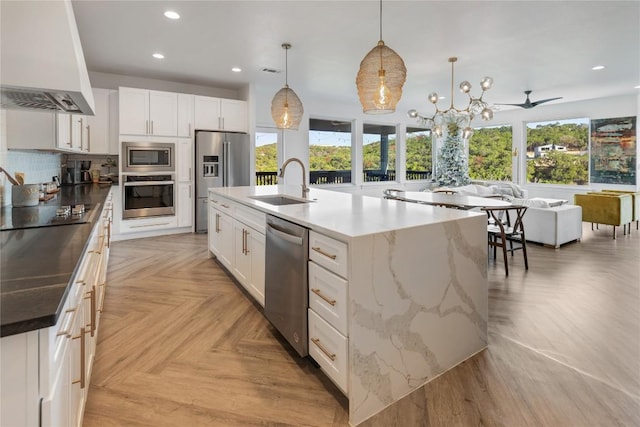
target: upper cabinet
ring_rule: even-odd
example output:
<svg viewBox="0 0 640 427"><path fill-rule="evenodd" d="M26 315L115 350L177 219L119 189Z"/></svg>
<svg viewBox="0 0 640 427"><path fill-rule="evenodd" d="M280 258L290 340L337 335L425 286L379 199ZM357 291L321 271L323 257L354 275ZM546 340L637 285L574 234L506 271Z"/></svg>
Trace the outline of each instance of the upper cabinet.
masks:
<svg viewBox="0 0 640 427"><path fill-rule="evenodd" d="M178 94L178 106L177 110L178 116L178 126L177 131L179 137L190 137L194 136L194 95L184 94Z"/></svg>
<svg viewBox="0 0 640 427"><path fill-rule="evenodd" d="M248 132L248 125L247 102L245 101L199 96L194 96L194 114L195 128L201 130L212 130L238 132Z"/></svg>
<svg viewBox="0 0 640 427"><path fill-rule="evenodd" d="M120 87L119 92L119 114L120 134L137 135L178 136L178 94L174 93L132 88Z"/></svg>
<svg viewBox="0 0 640 427"><path fill-rule="evenodd" d="M110 129L110 124L113 117L113 96L115 92L105 89L94 88L92 92L95 100L95 116L68 114L59 112L32 110L7 110L7 146L11 149L36 149L94 154L117 154L117 134Z"/></svg>
<svg viewBox="0 0 640 427"><path fill-rule="evenodd" d="M85 149L92 154L118 154L117 135L111 128L111 121L115 119L115 114L112 118L112 105L115 101L114 97L115 91L104 89L99 89L95 88L93 92L95 104L95 116L85 116L84 120Z"/></svg>

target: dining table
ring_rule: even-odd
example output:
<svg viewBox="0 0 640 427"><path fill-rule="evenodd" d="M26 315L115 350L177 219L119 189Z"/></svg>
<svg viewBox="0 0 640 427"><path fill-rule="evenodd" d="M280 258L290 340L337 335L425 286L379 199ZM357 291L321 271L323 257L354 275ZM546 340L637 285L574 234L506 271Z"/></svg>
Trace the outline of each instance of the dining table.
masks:
<svg viewBox="0 0 640 427"><path fill-rule="evenodd" d="M435 192L405 191L390 189L384 190L385 198L390 199L416 203L467 210L474 208L486 208L505 207L512 206L512 203L498 198L474 196L454 193L454 194Z"/></svg>

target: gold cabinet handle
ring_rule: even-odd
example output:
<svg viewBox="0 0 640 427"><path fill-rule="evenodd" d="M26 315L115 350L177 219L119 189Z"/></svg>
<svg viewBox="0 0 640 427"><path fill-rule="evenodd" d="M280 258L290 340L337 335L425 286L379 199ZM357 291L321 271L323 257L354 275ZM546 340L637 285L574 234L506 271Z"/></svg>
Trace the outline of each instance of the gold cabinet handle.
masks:
<svg viewBox="0 0 640 427"><path fill-rule="evenodd" d="M330 352L320 343L320 339L318 338L311 338L312 342L328 357L334 362L336 358L336 354Z"/></svg>
<svg viewBox="0 0 640 427"><path fill-rule="evenodd" d="M216 233L220 233L220 214L216 213L216 227L215 231Z"/></svg>
<svg viewBox="0 0 640 427"><path fill-rule="evenodd" d="M230 206L223 204L221 204L221 206L228 209Z"/></svg>
<svg viewBox="0 0 640 427"><path fill-rule="evenodd" d="M90 299L91 313L90 324L85 327L91 328L85 332L90 332L91 336L94 337L96 326L96 293L95 286L93 286L91 291L85 295L84 299Z"/></svg>
<svg viewBox="0 0 640 427"><path fill-rule="evenodd" d="M313 250L333 260L334 260L338 257L336 256L338 255L330 254L324 251L319 247L312 247Z"/></svg>
<svg viewBox="0 0 640 427"><path fill-rule="evenodd" d="M90 126L91 125L88 125L86 126L87 132L87 152L90 152L91 133Z"/></svg>
<svg viewBox="0 0 640 427"><path fill-rule="evenodd" d="M333 306L337 305L336 304L336 300L335 299L331 299L321 293L320 289L312 288L312 292L321 298L329 304Z"/></svg>
<svg viewBox="0 0 640 427"><path fill-rule="evenodd" d="M72 384L80 383L81 390L85 388L85 346L86 348L85 334L86 332L84 327L80 329L80 334L71 338L73 339L80 339L80 371L81 369L80 375L80 379L72 381Z"/></svg>

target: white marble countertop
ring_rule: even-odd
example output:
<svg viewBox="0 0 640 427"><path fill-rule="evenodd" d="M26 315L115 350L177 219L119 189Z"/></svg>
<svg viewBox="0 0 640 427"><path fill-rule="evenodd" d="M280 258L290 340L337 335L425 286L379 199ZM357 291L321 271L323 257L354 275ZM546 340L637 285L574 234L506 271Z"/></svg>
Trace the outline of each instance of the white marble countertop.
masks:
<svg viewBox="0 0 640 427"><path fill-rule="evenodd" d="M314 230L330 234L344 239L402 229L446 222L485 214L481 213L442 208L406 202L320 189L311 188L307 198L311 203L277 206L249 198L253 196L276 195L282 194L295 198L301 199L302 192L300 186L271 185L267 186L223 187L209 188L209 192L226 197L236 202L302 225Z"/></svg>

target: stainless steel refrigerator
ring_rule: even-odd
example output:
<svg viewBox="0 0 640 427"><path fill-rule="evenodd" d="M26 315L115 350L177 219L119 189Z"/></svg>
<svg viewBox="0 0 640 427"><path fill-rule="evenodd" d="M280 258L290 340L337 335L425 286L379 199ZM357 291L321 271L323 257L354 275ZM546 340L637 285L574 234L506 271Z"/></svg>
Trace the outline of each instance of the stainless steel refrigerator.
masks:
<svg viewBox="0 0 640 427"><path fill-rule="evenodd" d="M196 232L201 233L207 232L208 224L208 199L207 189L213 187L238 186L250 185L250 147L249 136L246 134L204 131L197 131L195 141L196 189L196 204L195 208Z"/></svg>

